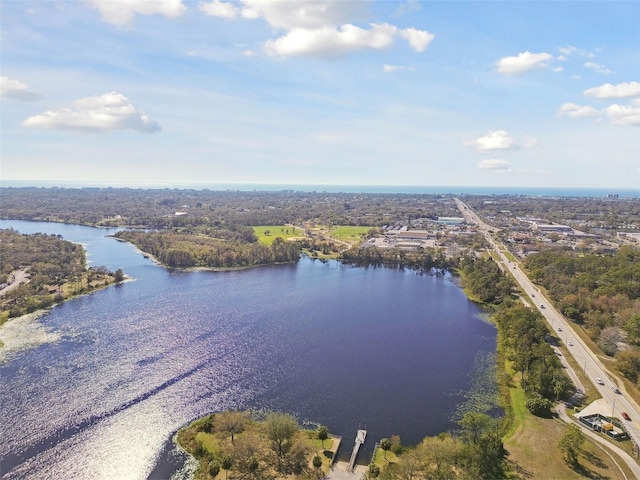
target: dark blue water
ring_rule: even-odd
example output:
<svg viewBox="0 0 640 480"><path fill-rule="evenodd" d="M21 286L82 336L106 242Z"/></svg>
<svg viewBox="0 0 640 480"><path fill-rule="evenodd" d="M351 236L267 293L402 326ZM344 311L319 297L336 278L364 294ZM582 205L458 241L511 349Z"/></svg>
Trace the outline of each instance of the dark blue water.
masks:
<svg viewBox="0 0 640 480"><path fill-rule="evenodd" d="M147 261L133 247L103 236L110 231L74 226L0 220L0 229L10 225L24 233L43 231L86 244L92 264L122 269L136 280L64 303L32 323L32 328L43 327L51 336L40 345L11 353L0 366L2 419L0 453L2 478L165 478L171 475L170 459L176 455L168 441L176 430L198 416L228 408L250 408L290 412L301 421L317 421L345 438L347 456L359 425L369 430L364 459L377 439L398 433L405 444L415 444L425 436L454 428L451 418L471 384L474 363L495 350L495 329L480 319L479 311L450 279L391 269L351 268L334 261L324 263L303 258L298 264L229 272L170 272Z"/></svg>

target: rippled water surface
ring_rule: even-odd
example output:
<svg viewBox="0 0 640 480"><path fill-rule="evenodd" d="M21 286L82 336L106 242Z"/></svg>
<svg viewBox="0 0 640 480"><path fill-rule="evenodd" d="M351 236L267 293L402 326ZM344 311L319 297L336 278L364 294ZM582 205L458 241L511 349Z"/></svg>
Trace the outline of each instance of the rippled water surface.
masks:
<svg viewBox="0 0 640 480"><path fill-rule="evenodd" d="M74 478L136 479L169 477L182 460L169 441L174 431L198 416L228 408L253 408L291 412L300 419L326 424L331 432L344 436L347 456L359 425L368 427L369 437L363 456L369 454L375 439L398 433L405 444L417 443L423 436L452 428L451 416L469 388L475 360L495 350L495 330L480 319L478 310L449 279L393 269L350 268L333 261L324 263L303 258L297 265L276 266L233 272L170 272L147 261L132 247L105 236L111 231L65 225L0 220L0 228L12 227L24 233L43 231L85 244L92 264L123 269L134 281L74 299L33 320L33 333L44 340L11 353L0 363L2 421L0 427L0 473L6 479L45 479Z"/></svg>

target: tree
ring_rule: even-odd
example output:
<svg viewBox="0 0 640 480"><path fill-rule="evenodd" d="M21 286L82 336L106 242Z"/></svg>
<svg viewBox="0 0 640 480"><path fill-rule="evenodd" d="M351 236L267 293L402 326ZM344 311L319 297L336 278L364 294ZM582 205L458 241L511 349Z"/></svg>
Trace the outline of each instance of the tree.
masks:
<svg viewBox="0 0 640 480"><path fill-rule="evenodd" d="M248 414L244 412L232 411L227 411L217 414L214 418L214 425L216 430L224 432L230 435L232 444L234 443L234 436L243 432L249 420Z"/></svg>
<svg viewBox="0 0 640 480"><path fill-rule="evenodd" d="M259 461L257 457L253 456L251 456L247 461L247 468L250 473L253 473L258 469L259 465Z"/></svg>
<svg viewBox="0 0 640 480"><path fill-rule="evenodd" d="M370 463L368 469L368 476L370 479L374 479L378 477L380 474L380 470L379 466L374 463Z"/></svg>
<svg viewBox="0 0 640 480"><path fill-rule="evenodd" d="M114 278L115 276L115 281L119 283L123 281L124 279L124 274L122 269L118 269L115 271Z"/></svg>
<svg viewBox="0 0 640 480"><path fill-rule="evenodd" d="M312 462L313 466L316 470L317 472L322 466L322 459L317 455L316 454L313 458Z"/></svg>
<svg viewBox="0 0 640 480"><path fill-rule="evenodd" d="M225 479L229 478L228 477L228 472L231 468L233 464L232 459L230 456L226 455L222 457L221 464L221 468L225 470Z"/></svg>
<svg viewBox="0 0 640 480"><path fill-rule="evenodd" d="M392 445L391 450L394 454L399 455L402 453L403 449L400 436L398 435L391 435L390 440Z"/></svg>
<svg viewBox="0 0 640 480"><path fill-rule="evenodd" d="M456 442L450 435L443 433L435 437L427 437L418 445L417 450L425 467L432 470L435 465L435 470L432 471L433 477L438 479L453 478L452 470L455 465L459 449L462 444Z"/></svg>
<svg viewBox="0 0 640 480"><path fill-rule="evenodd" d="M535 395L528 398L525 403L527 409L534 415L542 417L547 417L550 415L553 404L551 401L538 395Z"/></svg>
<svg viewBox="0 0 640 480"><path fill-rule="evenodd" d="M640 351L636 348L629 348L618 353L616 357L616 366L624 375L626 377L635 383L637 382L640 371Z"/></svg>
<svg viewBox="0 0 640 480"><path fill-rule="evenodd" d="M265 429L267 436L271 443L274 450L280 458L284 457L290 448L292 440L298 429L298 423L291 415L279 413L273 413L268 415L265 421Z"/></svg>
<svg viewBox="0 0 640 480"><path fill-rule="evenodd" d="M478 443L481 436L487 429L491 423L491 417L485 414L471 412L467 412L458 423L463 428L463 432L471 441L474 444Z"/></svg>
<svg viewBox="0 0 640 480"><path fill-rule="evenodd" d="M580 428L575 425L569 425L565 434L560 440L557 447L563 452L563 456L565 460L569 465L574 466L578 465L578 456L582 449L582 445L585 441L585 437Z"/></svg>
<svg viewBox="0 0 640 480"><path fill-rule="evenodd" d="M392 444L389 438L383 438L380 442L380 447L384 452L384 459L387 460L386 456L387 452L391 448Z"/></svg>
<svg viewBox="0 0 640 480"><path fill-rule="evenodd" d="M211 463L209 466L209 475L214 478L217 476L220 470L220 465L216 463Z"/></svg>
<svg viewBox="0 0 640 480"><path fill-rule="evenodd" d="M317 431L318 439L320 439L322 443L322 447L323 451L325 449L324 445L324 441L328 438L328 429L326 426L322 425L320 426L319 426Z"/></svg>

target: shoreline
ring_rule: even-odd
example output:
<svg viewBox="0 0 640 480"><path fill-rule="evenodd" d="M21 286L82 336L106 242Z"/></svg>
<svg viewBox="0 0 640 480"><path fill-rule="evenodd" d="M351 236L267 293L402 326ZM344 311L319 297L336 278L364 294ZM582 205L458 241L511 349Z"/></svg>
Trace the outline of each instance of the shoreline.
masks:
<svg viewBox="0 0 640 480"><path fill-rule="evenodd" d="M89 291L74 294L46 308L42 308L25 314L18 317L10 317L0 323L0 363L5 360L8 352L24 350L21 348L15 348L11 349L12 342L19 347L30 344L27 340L21 342L10 339L8 346L6 340L6 330L10 331L14 328L10 326L23 322L31 322L38 319L54 309L56 307L76 298L91 294L116 285L134 281L134 278L125 275L124 280L120 282L114 282L104 285L98 286ZM51 343L48 341L34 344L34 347L46 343ZM44 325L40 324L39 325L44 328Z"/></svg>
<svg viewBox="0 0 640 480"><path fill-rule="evenodd" d="M248 269L264 267L276 265L284 265L298 262L279 262L264 264L248 265L232 267L208 267L204 266L182 267L172 267L165 264L152 254L144 251L139 247L133 243L110 235L109 237L121 242L127 243L133 247L137 253L140 253L144 258L149 260L156 265L165 269L184 272L195 272L199 271L218 272L226 272L248 270Z"/></svg>

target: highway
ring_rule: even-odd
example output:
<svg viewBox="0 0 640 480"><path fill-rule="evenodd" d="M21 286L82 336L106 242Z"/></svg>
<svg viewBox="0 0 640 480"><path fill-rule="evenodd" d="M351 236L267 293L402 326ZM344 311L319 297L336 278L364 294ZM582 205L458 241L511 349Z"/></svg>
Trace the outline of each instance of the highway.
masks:
<svg viewBox="0 0 640 480"><path fill-rule="evenodd" d="M491 234L499 230L485 223L470 209L460 200L456 198L456 203L463 216L468 223L475 224L498 255L503 269L508 269L522 289L531 299L559 338L567 345L567 349L598 391L606 401L610 410L601 414L618 417L625 426L628 433L636 445L640 445L640 408L633 400L626 397L621 393L616 393L617 388L595 353L590 349L574 331L572 326L553 306L547 298L543 297L539 290L529 279L516 262L511 262L505 254L506 248L493 238ZM632 420L628 421L623 419L621 412L626 412Z"/></svg>

